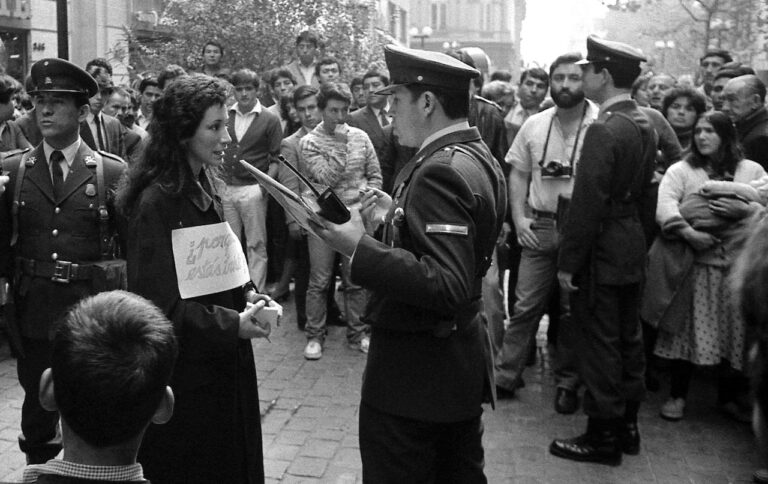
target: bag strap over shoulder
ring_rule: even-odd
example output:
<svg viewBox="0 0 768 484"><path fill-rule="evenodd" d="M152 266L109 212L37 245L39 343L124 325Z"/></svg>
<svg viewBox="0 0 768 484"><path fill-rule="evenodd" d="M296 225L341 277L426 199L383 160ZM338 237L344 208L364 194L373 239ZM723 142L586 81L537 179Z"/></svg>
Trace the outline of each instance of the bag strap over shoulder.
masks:
<svg viewBox="0 0 768 484"><path fill-rule="evenodd" d="M99 229L101 259L108 259L112 258L112 236L109 227L109 213L107 205L106 186L104 172L104 164L102 155L95 151L94 156L96 164L97 193L98 203Z"/></svg>
<svg viewBox="0 0 768 484"><path fill-rule="evenodd" d="M20 201L21 191L25 176L27 162L31 151L27 151L22 156L17 168L16 179L14 185L13 199L11 211L12 211L12 234L10 243L11 247L14 247L18 239L19 229L19 224L18 220L20 207Z"/></svg>

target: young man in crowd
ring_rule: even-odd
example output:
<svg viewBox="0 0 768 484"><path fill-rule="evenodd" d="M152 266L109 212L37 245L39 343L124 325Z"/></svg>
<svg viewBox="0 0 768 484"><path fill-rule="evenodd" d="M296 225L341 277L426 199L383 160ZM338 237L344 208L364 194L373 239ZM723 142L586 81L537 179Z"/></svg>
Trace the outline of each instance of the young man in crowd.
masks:
<svg viewBox="0 0 768 484"><path fill-rule="evenodd" d="M388 97L384 95L375 94L389 84L389 78L383 73L373 70L365 73L362 77L361 85L366 95L365 106L350 114L348 120L349 125L363 130L369 137L376 151L377 158L380 163L385 155L384 151L386 143L384 128L390 124L391 118L388 113Z"/></svg>
<svg viewBox="0 0 768 484"><path fill-rule="evenodd" d="M146 130L152 115L152 103L162 96L162 90L159 86L158 81L156 77L149 77L142 80L139 85L140 107L136 117L136 123L142 128Z"/></svg>
<svg viewBox="0 0 768 484"><path fill-rule="evenodd" d="M226 149L222 177L227 186L222 201L224 217L238 237L245 237L244 243L246 251L251 279L258 288L266 288L267 266L267 228L266 224L267 194L261 187L256 180L238 161L242 159L272 177L277 173L282 131L279 118L264 109L257 97L260 80L254 71L247 69L240 69L232 75L236 102L230 109L227 127L232 141Z"/></svg>
<svg viewBox="0 0 768 484"><path fill-rule="evenodd" d="M331 188L345 205L350 206L360 203L360 191L369 188L382 188L382 178L374 147L365 132L345 124L352 95L345 85L333 82L327 82L321 85L317 100L323 121L314 129L300 140L301 153L311 180L324 188ZM308 241L310 260L310 278L307 296L307 321L305 331L308 340L303 353L307 360L316 360L322 358L327 322L327 292L332 281L337 251L316 237L310 237ZM367 300L365 290L350 277L350 260L342 256L341 269L342 279L345 285L344 294L347 324L347 344L367 354L369 344L368 327L361 319Z"/></svg>
<svg viewBox="0 0 768 484"><path fill-rule="evenodd" d="M542 102L546 96L549 85L549 77L546 71L540 68L530 68L522 73L519 84L517 94L519 102L505 117L505 124L507 127L509 144L511 145L515 135L528 117L538 112Z"/></svg>
<svg viewBox="0 0 768 484"><path fill-rule="evenodd" d="M339 61L332 57L324 57L317 62L315 71L319 84L322 84L334 82L338 82L342 72Z"/></svg>
<svg viewBox="0 0 768 484"><path fill-rule="evenodd" d="M316 87L320 84L316 72L316 65L319 43L317 35L312 32L305 30L298 35L295 42L297 59L286 65L284 68L291 72L298 85L311 85Z"/></svg>
<svg viewBox="0 0 768 484"><path fill-rule="evenodd" d="M173 414L174 398L169 382L178 351L173 326L156 306L142 297L123 291L111 291L84 299L68 312L53 334L50 366L42 374L40 384L40 400L44 409L61 414L63 458L27 466L13 482L57 484L90 484L115 481L139 484L149 484L144 478L141 464L137 463L137 454L146 428L151 424L164 424Z"/></svg>
<svg viewBox="0 0 768 484"><path fill-rule="evenodd" d="M288 122L282 115L280 104L282 98L291 96L296 86L296 80L291 72L284 68L271 70L268 79L273 104L265 109L280 119L282 131L285 131Z"/></svg>

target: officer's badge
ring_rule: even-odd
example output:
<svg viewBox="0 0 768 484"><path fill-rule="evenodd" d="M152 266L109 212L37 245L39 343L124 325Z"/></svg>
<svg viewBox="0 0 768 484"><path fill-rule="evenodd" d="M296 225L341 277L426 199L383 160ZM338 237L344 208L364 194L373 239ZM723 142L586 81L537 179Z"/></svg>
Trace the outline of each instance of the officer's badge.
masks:
<svg viewBox="0 0 768 484"><path fill-rule="evenodd" d="M92 155L88 155L84 157L84 161L87 167L93 167L97 165L97 163L95 159Z"/></svg>
<svg viewBox="0 0 768 484"><path fill-rule="evenodd" d="M405 215L404 211L401 207L397 207L394 212L393 215L392 221L394 226L395 226L399 227L403 225L405 219Z"/></svg>
<svg viewBox="0 0 768 484"><path fill-rule="evenodd" d="M31 156L27 158L25 162L25 166L30 167L34 166L34 165L36 162L36 158L35 156Z"/></svg>
<svg viewBox="0 0 768 484"><path fill-rule="evenodd" d="M86 196L91 197L97 196L96 195L96 188L94 184L87 184L86 187L85 192Z"/></svg>

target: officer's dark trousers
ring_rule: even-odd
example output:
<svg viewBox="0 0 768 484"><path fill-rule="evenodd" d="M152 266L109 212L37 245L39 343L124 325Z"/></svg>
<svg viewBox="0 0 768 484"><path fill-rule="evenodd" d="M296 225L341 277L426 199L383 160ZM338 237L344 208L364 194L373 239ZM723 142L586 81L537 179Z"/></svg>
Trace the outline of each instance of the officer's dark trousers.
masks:
<svg viewBox="0 0 768 484"><path fill-rule="evenodd" d="M581 376L586 387L583 406L585 412L590 418L611 419L624 418L626 401L639 402L644 399L645 393L644 377L645 361L641 326L639 318L640 284L635 284L616 286L595 284L591 286L589 280L580 280L579 290L572 294L572 309L575 323L580 325L578 341Z"/></svg>
<svg viewBox="0 0 768 484"><path fill-rule="evenodd" d="M59 417L58 412L51 412L42 408L39 401L39 389L41 375L46 368L50 367L51 345L47 339L39 339L23 338L23 344L25 356L18 359L17 366L18 378L25 392L25 396L22 408L21 430L22 434L19 438L20 449L27 454L29 463L43 463L55 457L61 449L61 438L57 430L57 425Z"/></svg>
<svg viewBox="0 0 768 484"><path fill-rule="evenodd" d="M359 436L363 470L363 483L368 484L440 483L473 484L487 482L483 472L484 454L482 443L483 426L480 416L466 421L451 423L424 422L401 417L382 412L361 402L359 420Z"/></svg>

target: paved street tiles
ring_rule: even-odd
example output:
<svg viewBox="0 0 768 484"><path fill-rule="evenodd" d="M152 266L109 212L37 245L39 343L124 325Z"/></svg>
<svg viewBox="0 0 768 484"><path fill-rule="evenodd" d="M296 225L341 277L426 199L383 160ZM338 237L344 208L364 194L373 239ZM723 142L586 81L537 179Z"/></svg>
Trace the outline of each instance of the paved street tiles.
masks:
<svg viewBox="0 0 768 484"><path fill-rule="evenodd" d="M657 415L665 394L650 394L640 413L642 450L639 456L626 456L621 467L574 463L550 456L547 448L554 437L573 437L583 431L586 421L584 415L562 416L553 410L554 389L545 350L541 351L537 365L525 371L526 385L513 400L499 401L495 412L488 407L484 411L486 463L485 471L491 484L600 484L604 483L661 484L748 483L760 460L748 425L734 423L717 412L714 378L705 372L694 379L685 419L676 423L663 421ZM286 313L282 326L274 329L270 342L259 340L254 342L262 418L265 469L268 483L295 483L352 484L362 482L357 426L360 389L366 355L345 346L345 328L331 327L321 361L307 361L301 356L306 339L296 328L292 300L285 305ZM0 481L24 465L24 456L19 451L16 443L23 392L16 381L15 361L8 355L7 345L0 346Z"/></svg>

